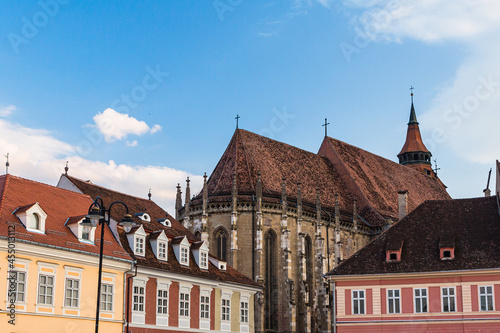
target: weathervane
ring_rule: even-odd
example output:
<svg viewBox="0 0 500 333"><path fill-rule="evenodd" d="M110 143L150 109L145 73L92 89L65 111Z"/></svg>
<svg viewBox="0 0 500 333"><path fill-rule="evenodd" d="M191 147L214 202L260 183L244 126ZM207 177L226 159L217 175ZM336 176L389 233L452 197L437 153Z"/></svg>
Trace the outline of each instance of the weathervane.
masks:
<svg viewBox="0 0 500 333"><path fill-rule="evenodd" d="M239 122L240 116L237 114L236 118L235 116L236 122L236 129L238 129Z"/></svg>
<svg viewBox="0 0 500 333"><path fill-rule="evenodd" d="M411 92L411 102L413 105L413 93L414 87L413 86L409 86L411 87L409 88Z"/></svg>
<svg viewBox="0 0 500 333"><path fill-rule="evenodd" d="M3 155L6 157L6 165L5 163L6 167L6 174L8 174L8 169L10 165L9 160L9 153L5 154L7 155Z"/></svg>
<svg viewBox="0 0 500 333"><path fill-rule="evenodd" d="M439 167L438 169L437 161L438 160L434 159L435 166L434 170L433 170L436 176L437 176L437 171L441 169Z"/></svg>
<svg viewBox="0 0 500 333"><path fill-rule="evenodd" d="M331 123L327 122L327 118L325 118L325 122L322 126L326 127L325 128L325 138L327 135L327 126Z"/></svg>

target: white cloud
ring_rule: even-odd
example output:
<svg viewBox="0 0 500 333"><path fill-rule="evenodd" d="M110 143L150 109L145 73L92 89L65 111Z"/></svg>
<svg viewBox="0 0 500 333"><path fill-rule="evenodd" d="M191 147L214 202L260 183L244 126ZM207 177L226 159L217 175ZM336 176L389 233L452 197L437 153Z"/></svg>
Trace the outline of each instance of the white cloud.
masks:
<svg viewBox="0 0 500 333"><path fill-rule="evenodd" d="M500 58L500 46L495 42L500 31L500 2L491 0L470 1L466 0L451 1L439 0L428 0L416 1L404 0L388 2L380 0L367 1L355 0L347 0L343 3L350 8L361 9L361 13L354 18L357 31L363 32L374 40L396 41L401 42L408 38L428 43L448 41L459 42L468 53L452 78L444 78L428 110L418 110L419 118L425 141L431 151L436 147L445 147L450 149L461 159L479 163L491 163L500 156L500 132L497 127L500 121L500 68L497 63Z"/></svg>
<svg viewBox="0 0 500 333"><path fill-rule="evenodd" d="M1 107L0 108L0 117L9 117L12 113L12 112L16 110L16 107L13 105L7 105L9 106Z"/></svg>
<svg viewBox="0 0 500 333"><path fill-rule="evenodd" d="M185 171L159 166L136 166L121 164L117 164L113 161L105 162L88 160L78 155L78 148L57 139L48 130L28 128L0 118L0 147L2 147L1 155L9 154L10 167L8 172L14 175L50 184L55 185L64 169L65 163L69 161L69 174L85 180L89 179L94 183L115 190L141 197L147 198L148 188L152 189L153 200L175 216L173 208L175 204L176 187L177 183L183 183L187 176L191 178L192 194L201 189L203 180L201 176L193 175Z"/></svg>
<svg viewBox="0 0 500 333"><path fill-rule="evenodd" d="M126 145L130 147L136 147L138 145L138 141L136 140L131 141L127 140L126 141Z"/></svg>
<svg viewBox="0 0 500 333"><path fill-rule="evenodd" d="M96 126L103 135L106 142L113 142L116 140L121 140L126 138L130 134L139 136L149 132L154 133L162 129L160 125L155 125L151 129L144 121L140 121L128 115L129 114L120 113L110 108L109 108L100 113L99 113L93 117Z"/></svg>

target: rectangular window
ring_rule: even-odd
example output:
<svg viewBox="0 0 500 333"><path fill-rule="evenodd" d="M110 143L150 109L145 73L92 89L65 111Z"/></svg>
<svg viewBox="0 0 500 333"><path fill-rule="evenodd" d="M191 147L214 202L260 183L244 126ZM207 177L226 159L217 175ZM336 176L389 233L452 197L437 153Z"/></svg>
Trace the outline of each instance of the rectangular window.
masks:
<svg viewBox="0 0 500 333"><path fill-rule="evenodd" d="M157 313L159 314L166 315L168 312L168 291L159 289L157 295Z"/></svg>
<svg viewBox="0 0 500 333"><path fill-rule="evenodd" d="M493 302L493 287L491 286L480 286L479 289L480 307L480 311L494 311Z"/></svg>
<svg viewBox="0 0 500 333"><path fill-rule="evenodd" d="M134 286L133 289L133 311L142 312L144 311L144 297L145 289L144 287Z"/></svg>
<svg viewBox="0 0 500 333"><path fill-rule="evenodd" d="M10 295L15 298L15 302L25 302L26 282L26 273L24 272L10 272L9 275L14 274L15 278L15 290L13 294L12 295L10 291L9 294Z"/></svg>
<svg viewBox="0 0 500 333"><path fill-rule="evenodd" d="M241 314L241 320L240 318L241 323L248 323L249 321L249 303L247 302L241 302L241 310L240 308Z"/></svg>
<svg viewBox="0 0 500 333"><path fill-rule="evenodd" d="M184 247L181 247L181 263L188 263L188 249Z"/></svg>
<svg viewBox="0 0 500 333"><path fill-rule="evenodd" d="M105 284L101 284L101 310L108 311L112 311L113 297L113 285Z"/></svg>
<svg viewBox="0 0 500 333"><path fill-rule="evenodd" d="M388 313L391 314L397 314L401 313L400 306L401 302L400 295L400 290L398 289L389 289L388 291L387 289L388 307Z"/></svg>
<svg viewBox="0 0 500 333"><path fill-rule="evenodd" d="M207 267L207 253L205 252L200 252L200 266L203 268Z"/></svg>
<svg viewBox="0 0 500 333"><path fill-rule="evenodd" d="M424 313L428 312L427 307L427 289L423 288L415 288L414 291L415 313Z"/></svg>
<svg viewBox="0 0 500 333"><path fill-rule="evenodd" d="M41 275L40 274L39 279L38 303L38 304L53 305L54 282L54 276Z"/></svg>
<svg viewBox="0 0 500 333"><path fill-rule="evenodd" d="M222 299L222 318L220 318L224 321L230 321L230 300L228 299Z"/></svg>
<svg viewBox="0 0 500 333"><path fill-rule="evenodd" d="M136 237L136 244L135 253L139 255L145 254L144 253L144 238L140 237Z"/></svg>
<svg viewBox="0 0 500 333"><path fill-rule="evenodd" d="M82 240L88 240L86 241L90 240L90 231L86 228L82 228Z"/></svg>
<svg viewBox="0 0 500 333"><path fill-rule="evenodd" d="M159 242L158 245L158 258L161 259L165 259L166 257L166 243L164 242Z"/></svg>
<svg viewBox="0 0 500 333"><path fill-rule="evenodd" d="M455 306L455 288L453 287L444 287L446 288L442 288L442 294L443 312L454 312L456 311Z"/></svg>
<svg viewBox="0 0 500 333"><path fill-rule="evenodd" d="M189 317L189 296L191 296L187 293L180 293L180 306L179 304L180 312L180 316L184 316Z"/></svg>
<svg viewBox="0 0 500 333"><path fill-rule="evenodd" d="M353 310L353 314L365 314L365 291L363 290L353 290L352 293Z"/></svg>
<svg viewBox="0 0 500 333"><path fill-rule="evenodd" d="M80 281L75 279L68 279L70 278L66 279L65 301L65 306L68 307L78 307L79 305L79 293Z"/></svg>
<svg viewBox="0 0 500 333"><path fill-rule="evenodd" d="M210 307L209 302L210 304L210 298L207 296L201 296L200 303L200 317L203 319L208 319L210 318L209 313Z"/></svg>

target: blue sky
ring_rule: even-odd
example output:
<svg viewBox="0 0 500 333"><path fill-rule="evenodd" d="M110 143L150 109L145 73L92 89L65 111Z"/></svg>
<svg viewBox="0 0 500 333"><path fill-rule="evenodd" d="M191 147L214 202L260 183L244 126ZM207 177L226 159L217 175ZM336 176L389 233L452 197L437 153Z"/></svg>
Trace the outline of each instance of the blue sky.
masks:
<svg viewBox="0 0 500 333"><path fill-rule="evenodd" d="M2 3L0 13L0 153L10 155L10 173L55 185L67 159L71 175L143 197L151 187L154 199L169 210L173 206L176 184L191 176L194 193L200 189L201 175L212 171L234 132L236 114L240 115L240 127L313 152L319 149L324 133L322 125L325 117L330 121L329 135L395 161L404 142L410 106L409 86L415 86L415 105L425 143L438 161L439 175L453 197L480 196L486 184L487 172L499 156L500 84L498 33L500 29L500 8L494 1L457 1L450 4L445 0L407 1L352 0L266 1L225 0L205 1L101 1L44 0Z"/></svg>

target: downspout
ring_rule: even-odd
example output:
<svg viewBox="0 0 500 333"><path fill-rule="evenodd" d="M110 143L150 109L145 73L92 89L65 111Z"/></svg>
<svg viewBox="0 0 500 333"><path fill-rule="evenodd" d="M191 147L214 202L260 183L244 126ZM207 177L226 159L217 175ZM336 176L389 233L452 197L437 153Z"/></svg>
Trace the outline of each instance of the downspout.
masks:
<svg viewBox="0 0 500 333"><path fill-rule="evenodd" d="M135 261L133 261L132 266L133 267L131 270L135 269L135 274L128 277L127 276L126 283L126 288L124 291L124 293L126 297L125 304L126 304L125 308L126 314L125 313L126 321L126 332L123 333L129 333L129 323L130 303L130 299L129 295L130 291L130 280L135 277L137 276L137 266Z"/></svg>

